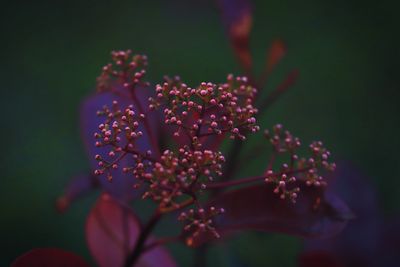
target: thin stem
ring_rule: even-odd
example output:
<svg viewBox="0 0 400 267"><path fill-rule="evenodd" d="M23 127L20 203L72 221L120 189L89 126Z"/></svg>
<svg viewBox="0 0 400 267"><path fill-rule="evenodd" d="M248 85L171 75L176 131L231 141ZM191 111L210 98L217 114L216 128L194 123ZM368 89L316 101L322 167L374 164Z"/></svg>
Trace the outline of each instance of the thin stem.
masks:
<svg viewBox="0 0 400 267"><path fill-rule="evenodd" d="M199 117L200 117L201 120L203 120L205 112L206 104L206 103L202 98L202 109ZM197 130L195 134L196 137L199 137L201 132L202 123L198 123L197 126Z"/></svg>
<svg viewBox="0 0 400 267"><path fill-rule="evenodd" d="M109 168L110 167L116 163L124 158L127 154L127 153L125 150L124 153L123 153L111 162L107 162L107 166L106 164L105 168Z"/></svg>
<svg viewBox="0 0 400 267"><path fill-rule="evenodd" d="M224 170L223 175L220 180L222 182L226 181L230 179L234 171L236 165L239 158L240 152L244 143L239 140L235 140L229 151L228 156Z"/></svg>
<svg viewBox="0 0 400 267"><path fill-rule="evenodd" d="M196 150L196 149L193 143L193 137L197 137L198 138L200 137L202 125L204 123L197 123L197 129L195 133L195 135L190 137L191 144L191 148L194 150ZM202 121L205 113L206 104L204 100L202 98L202 107L201 112L199 117Z"/></svg>
<svg viewBox="0 0 400 267"><path fill-rule="evenodd" d="M294 84L296 80L298 75L298 71L297 70L293 70L293 71L289 73L285 80L274 90L270 93L267 97L259 106L259 112L258 116L260 116L266 110L284 93Z"/></svg>
<svg viewBox="0 0 400 267"><path fill-rule="evenodd" d="M277 154L277 151L274 149L271 156L269 163L266 170L269 171L267 170L272 170L273 165L274 165Z"/></svg>
<svg viewBox="0 0 400 267"><path fill-rule="evenodd" d="M137 261L141 255L142 254L145 243L150 234L153 230L161 218L162 217L162 213L161 213L157 210L150 219L144 227L141 232L137 240L133 250L126 258L124 266L127 267L132 267Z"/></svg>
<svg viewBox="0 0 400 267"><path fill-rule="evenodd" d="M149 137L151 145L156 152L159 157L161 153L160 154L158 143L153 133L149 124L149 120L148 120L147 116L143 119L145 129ZM131 85L129 88L130 95L134 103L137 107L139 112L143 114L145 114L144 110L141 104L136 95L135 85ZM125 70L121 77L125 84L126 83L128 82L128 76L126 71Z"/></svg>
<svg viewBox="0 0 400 267"><path fill-rule="evenodd" d="M205 244L201 246L195 251L193 266L196 267L205 267L207 263L206 257L207 255L208 248L208 244Z"/></svg>
<svg viewBox="0 0 400 267"><path fill-rule="evenodd" d="M188 206L189 206L194 203L194 199L192 196L191 198L181 203L176 207L176 206L168 208L163 208L159 210L163 213L167 213L172 212L177 210L182 209Z"/></svg>
<svg viewBox="0 0 400 267"><path fill-rule="evenodd" d="M156 152L159 157L160 153L158 143L150 126L149 121L147 116L143 119L145 129L149 137L151 144L153 148ZM144 114L144 110L134 91L132 89L132 91L131 95L134 102L137 106L140 113Z"/></svg>
<svg viewBox="0 0 400 267"><path fill-rule="evenodd" d="M177 235L179 236L173 236L161 238L151 243L143 248L142 252L144 253L153 249L159 246L164 245L168 243L179 241L182 239L182 235Z"/></svg>
<svg viewBox="0 0 400 267"><path fill-rule="evenodd" d="M126 156L127 153L134 154L142 158L152 162L157 162L157 160L156 159L149 156L141 152L134 149L128 149L128 145L127 145L121 150L124 151L124 152L120 158L117 159L119 160L125 156ZM114 147L119 148L119 146L114 142L110 142L110 146L111 145Z"/></svg>
<svg viewBox="0 0 400 267"><path fill-rule="evenodd" d="M308 171L311 168L301 168L303 169L299 169L288 172L282 172L267 176L266 175L250 177L225 182L213 183L207 184L206 187L208 189L224 188L227 187L239 185L250 183L262 180L269 177L277 177L282 175L285 174L289 175Z"/></svg>
<svg viewBox="0 0 400 267"><path fill-rule="evenodd" d="M125 152L128 153L134 154L146 160L150 161L154 163L154 162L158 162L155 158L151 157L140 152L132 149L124 149Z"/></svg>
<svg viewBox="0 0 400 267"><path fill-rule="evenodd" d="M161 209L156 211L144 227L141 232L136 243L132 252L128 256L125 261L124 267L132 267L137 261L141 255L143 253L159 245L169 242L180 240L182 237L180 236L164 238L154 242L149 245L145 246L146 241L150 234L161 218L164 213L168 212L172 212L177 210L182 209L194 203L194 198L191 198L181 203L178 207L176 207L169 209Z"/></svg>

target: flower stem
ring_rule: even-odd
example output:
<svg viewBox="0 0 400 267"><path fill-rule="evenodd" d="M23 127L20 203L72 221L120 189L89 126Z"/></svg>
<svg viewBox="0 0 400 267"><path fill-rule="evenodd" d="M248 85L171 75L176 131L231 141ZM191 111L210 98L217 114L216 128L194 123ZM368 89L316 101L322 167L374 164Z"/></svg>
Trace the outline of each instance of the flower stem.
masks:
<svg viewBox="0 0 400 267"><path fill-rule="evenodd" d="M292 174L304 172L308 171L311 168L301 168L303 169L299 169L287 172L282 172L278 173L268 176L264 175L260 176L249 177L236 180L226 181L227 182L211 183L206 185L206 188L209 189L223 188L233 186L245 184L254 182L259 181L271 176L276 177L280 176L284 174L290 175Z"/></svg>
<svg viewBox="0 0 400 267"><path fill-rule="evenodd" d="M206 267L207 263L206 257L207 255L208 248L208 244L205 244L201 246L195 251L193 266L196 267Z"/></svg>
<svg viewBox="0 0 400 267"><path fill-rule="evenodd" d="M295 82L298 76L298 72L297 70L293 70L293 71L289 73L285 80L275 89L268 95L266 99L262 101L263 102L258 105L259 109L259 113L258 116L259 116L267 110L276 100L292 86Z"/></svg>
<svg viewBox="0 0 400 267"><path fill-rule="evenodd" d="M235 170L235 167L239 158L240 152L242 148L243 144L244 143L238 140L235 140L228 154L227 162L223 173L224 173L220 180L222 182L224 182L231 179L233 177L231 177ZM215 192L214 190L214 195L218 194L219 192L218 191L220 190L216 190ZM218 188L217 186L216 189Z"/></svg>
<svg viewBox="0 0 400 267"><path fill-rule="evenodd" d="M161 218L162 217L162 213L161 213L157 210L150 219L144 227L141 232L137 240L133 250L126 258L124 266L127 267L132 267L137 261L141 255L142 254L145 243L150 234Z"/></svg>
<svg viewBox="0 0 400 267"><path fill-rule="evenodd" d="M158 143L152 130L150 126L148 117L146 116L143 121L144 123L144 127L148 135L152 146L155 151L156 151L158 157L160 154ZM142 106L135 93L136 92L131 92L132 100L133 100L137 107L139 112L143 114L144 114L144 110Z"/></svg>

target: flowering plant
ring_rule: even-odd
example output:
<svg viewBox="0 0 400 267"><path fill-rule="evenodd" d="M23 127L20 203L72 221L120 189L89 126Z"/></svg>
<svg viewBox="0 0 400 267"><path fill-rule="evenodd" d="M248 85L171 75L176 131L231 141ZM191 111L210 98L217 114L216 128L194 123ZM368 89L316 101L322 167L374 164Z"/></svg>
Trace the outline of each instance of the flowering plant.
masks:
<svg viewBox="0 0 400 267"><path fill-rule="evenodd" d="M239 152L248 136L259 131L257 116L263 112L294 82L297 72L290 73L285 81L265 99L260 101L259 89L275 66L286 52L281 40L275 41L270 49L265 71L260 79L256 80L252 74L248 40L251 23L251 13L246 1L238 1L239 5L232 12L230 4L222 13L233 48L247 76L228 75L223 83L203 82L197 86L186 85L179 77L164 77L162 82L154 86L145 80L148 62L145 55L133 55L130 50L112 52L112 62L104 66L97 80L97 94L86 100L82 107L82 121L83 135L91 161L93 175L80 176L69 185L64 196L59 199L58 208L63 210L76 198L89 189L100 186L104 192L88 216L86 231L88 246L98 266L177 266L162 245L171 242L181 242L191 247L197 247L225 237L235 232L247 230L272 231L304 237L325 237L338 233L352 215L346 205L334 195L326 192L327 182L323 172L335 170L335 164L330 161L330 152L318 141L310 143L308 155L299 154L300 140L279 124L264 132L263 142L271 144L270 159L261 175L232 179L239 163L258 154L253 151L243 158L239 158ZM37 249L18 259L13 266L26 266L24 262L41 260L40 264L54 264L61 259L73 266L87 266L80 258L72 254L55 249ZM167 214L173 214L182 225L182 231L175 235L155 238L151 235L159 221L165 218ZM128 204L139 197L156 203L154 211L146 223L142 222ZM231 142L231 150L225 153L221 148L222 142Z"/></svg>

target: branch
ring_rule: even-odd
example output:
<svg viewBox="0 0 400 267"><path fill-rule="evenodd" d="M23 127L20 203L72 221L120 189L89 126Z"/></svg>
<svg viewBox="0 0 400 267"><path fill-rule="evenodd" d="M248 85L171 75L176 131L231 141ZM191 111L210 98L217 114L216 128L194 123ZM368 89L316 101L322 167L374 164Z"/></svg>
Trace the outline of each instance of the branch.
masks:
<svg viewBox="0 0 400 267"><path fill-rule="evenodd" d="M132 267L137 261L141 255L142 254L145 243L150 234L161 218L162 217L162 213L160 213L157 209L156 211L144 227L141 232L137 240L133 250L128 256L125 261L124 267Z"/></svg>
<svg viewBox="0 0 400 267"><path fill-rule="evenodd" d="M161 152L159 150L159 148L158 143L150 126L149 121L147 115L143 120L145 129L148 135L152 146L154 150L157 154L159 157L161 154ZM138 111L143 114L144 114L144 110L140 102L137 98L134 90L130 90L132 91L131 95L134 102L138 108Z"/></svg>
<svg viewBox="0 0 400 267"><path fill-rule="evenodd" d="M301 168L303 169L299 169L288 172L282 172L267 176L266 175L250 177L241 179L224 182L206 184L206 189L210 189L223 188L233 186L250 183L262 180L269 177L278 177L284 174L290 175L292 174L304 172L308 171L311 168Z"/></svg>

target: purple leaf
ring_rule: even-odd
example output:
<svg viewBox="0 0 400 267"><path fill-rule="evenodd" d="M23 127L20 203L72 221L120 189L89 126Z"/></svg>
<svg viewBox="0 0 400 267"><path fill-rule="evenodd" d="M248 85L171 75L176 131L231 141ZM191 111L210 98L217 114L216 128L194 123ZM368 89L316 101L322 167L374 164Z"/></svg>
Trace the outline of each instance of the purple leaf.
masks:
<svg viewBox="0 0 400 267"><path fill-rule="evenodd" d="M63 212L69 207L72 202L81 197L92 190L98 186L98 180L96 176L90 175L80 175L73 178L67 186L63 195L57 199L56 207L59 212Z"/></svg>
<svg viewBox="0 0 400 267"><path fill-rule="evenodd" d="M247 230L255 230L271 232L278 232L308 238L322 238L331 236L341 231L352 216L352 214L348 207L337 197L331 194L325 194L323 189L312 186L298 185L301 189L300 193L295 204L287 200L280 199L278 195L274 194L271 186L264 184L239 189L221 195L207 205L219 208L224 208L226 212L216 217L215 224L218 233L223 236L233 232ZM211 236L201 235L193 240L187 240L189 244L196 246L212 238Z"/></svg>
<svg viewBox="0 0 400 267"><path fill-rule="evenodd" d="M390 257L389 247L382 249L389 240L384 237L383 230L388 228L388 224L383 220L382 215L379 210L377 193L374 187L370 182L367 176L350 163L342 160L338 165L336 172L330 177L328 177L330 186L329 190L336 193L349 204L349 205L356 215L355 219L349 222L345 230L338 235L330 239L322 240L307 240L305 243L305 253L323 250L330 253L336 257L344 266L397 266L396 264L392 265L387 262L382 265L382 258L389 261ZM389 236L394 236L392 231Z"/></svg>
<svg viewBox="0 0 400 267"><path fill-rule="evenodd" d="M399 265L399 251L398 247L400 243L400 217L395 217L385 221L382 226L382 232L378 246L379 250L375 253L375 257L377 262L377 266L394 267Z"/></svg>
<svg viewBox="0 0 400 267"><path fill-rule="evenodd" d="M98 131L98 125L104 122L104 118L96 116L96 112L101 109L104 105L111 107L113 101L115 100L119 103L121 108L124 108L133 103L133 102L128 95L119 94L108 92L103 92L91 96L86 99L81 106L81 132L90 161L91 167L93 171L98 168L98 163L94 158L96 154L105 155L108 153L110 148L104 147L101 148L95 147L94 133ZM138 192L132 189L132 188L135 183L135 180L131 174L124 174L121 167L116 170L111 171L114 178L111 183L105 176L105 175L98 177L100 186L107 192L111 194L118 199L126 201L136 196ZM149 137L143 125L138 128L145 133L136 143L137 149L144 152L152 148L151 147ZM150 113L145 115L147 115L150 127L157 137L159 133L158 127L159 121L156 113ZM146 92L147 88L136 88L138 98L143 108L147 107L147 100L148 96ZM130 157L124 157L120 162L119 166L133 166L135 161Z"/></svg>
<svg viewBox="0 0 400 267"><path fill-rule="evenodd" d="M89 249L94 259L100 267L107 267L122 266L128 254L132 252L141 230L141 226L138 219L130 208L120 203L107 194L103 194L92 209L87 219L86 228L86 237ZM156 247L142 255L135 267L155 267L159 266L172 267L176 267L175 263L167 251L161 247Z"/></svg>
<svg viewBox="0 0 400 267"><path fill-rule="evenodd" d="M239 61L248 73L251 68L252 63L251 60L251 56L249 46L249 36L251 31L252 25L252 9L251 4L249 0L219 0L218 2L221 10L221 14L223 23L226 31L228 35L232 46Z"/></svg>
<svg viewBox="0 0 400 267"><path fill-rule="evenodd" d="M81 257L70 252L55 248L38 248L30 251L17 258L11 265L11 267L54 267L58 266L67 267L91 267Z"/></svg>

